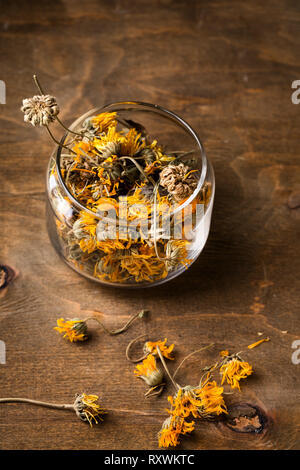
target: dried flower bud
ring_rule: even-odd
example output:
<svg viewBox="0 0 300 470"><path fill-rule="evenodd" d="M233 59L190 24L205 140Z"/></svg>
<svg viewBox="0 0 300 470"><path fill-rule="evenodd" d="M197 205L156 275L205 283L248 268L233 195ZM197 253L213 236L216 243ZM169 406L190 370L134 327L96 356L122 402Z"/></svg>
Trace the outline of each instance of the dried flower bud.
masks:
<svg viewBox="0 0 300 470"><path fill-rule="evenodd" d="M21 110L24 114L24 121L29 122L34 126L46 126L55 120L55 118L59 113L59 108L55 98L49 95L36 95L31 98L23 99L23 104Z"/></svg>
<svg viewBox="0 0 300 470"><path fill-rule="evenodd" d="M158 385L162 383L163 377L163 373L161 369L157 367L155 357L151 354L149 354L142 364L138 364L134 373L137 376L143 379L149 386L153 387Z"/></svg>
<svg viewBox="0 0 300 470"><path fill-rule="evenodd" d="M76 318L71 320L66 321L62 318L57 320L57 327L54 327L55 330L59 331L59 333L64 333L64 338L66 337L70 342L83 341L88 340L87 331L87 325L85 321Z"/></svg>
<svg viewBox="0 0 300 470"><path fill-rule="evenodd" d="M194 172L187 166L182 163L178 164L179 165L170 164L163 169L160 173L160 185L166 188L176 201L180 201L190 196L196 188L198 183L198 179Z"/></svg>
<svg viewBox="0 0 300 470"><path fill-rule="evenodd" d="M95 402L100 398L96 395L88 395L83 393L77 395L73 406L77 416L83 421L88 422L91 427L93 421L98 424L97 418L102 420L101 415L106 413L104 409L102 409L100 405Z"/></svg>

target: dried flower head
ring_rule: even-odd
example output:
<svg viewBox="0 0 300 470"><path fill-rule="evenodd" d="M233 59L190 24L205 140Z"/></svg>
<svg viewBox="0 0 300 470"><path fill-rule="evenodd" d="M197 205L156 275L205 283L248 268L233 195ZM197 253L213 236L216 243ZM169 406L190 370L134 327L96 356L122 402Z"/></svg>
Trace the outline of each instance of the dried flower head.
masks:
<svg viewBox="0 0 300 470"><path fill-rule="evenodd" d="M31 98L23 99L23 104L21 110L24 114L24 121L29 122L34 126L46 126L53 122L59 113L59 108L57 103L56 98L50 95L36 95Z"/></svg>
<svg viewBox="0 0 300 470"><path fill-rule="evenodd" d="M63 334L64 332L64 338L67 338L71 342L84 341L88 338L87 333L87 325L85 321L76 318L74 319L65 321L63 318L57 319L57 326L53 328Z"/></svg>
<svg viewBox="0 0 300 470"><path fill-rule="evenodd" d="M232 356L228 356L228 357L220 368L220 372L222 376L222 380L221 385L226 381L233 389L236 388L240 391L240 385L239 383L241 379L244 379L251 375L253 372L252 366L247 362L243 361L236 355Z"/></svg>
<svg viewBox="0 0 300 470"><path fill-rule="evenodd" d="M159 341L154 342L150 342L150 341L146 342L144 346L144 352L146 353L150 353L154 355L157 355L157 346L158 346L163 356L168 359L173 360L174 358L171 354L174 348L174 343L169 346L166 345L167 341L167 338L165 338L164 341L159 340Z"/></svg>
<svg viewBox="0 0 300 470"><path fill-rule="evenodd" d="M180 388L174 397L170 396L167 398L173 408L169 411L172 416L184 418L188 417L190 414L195 418L212 418L223 413L227 413L227 409L223 397L223 387L218 387L215 381L211 382L207 382L201 387L195 387L187 386Z"/></svg>
<svg viewBox="0 0 300 470"><path fill-rule="evenodd" d="M114 126L114 128L117 124L116 118L117 114L116 112L106 112L96 115L90 119L90 122L95 129L100 133L101 133L107 130L110 126Z"/></svg>
<svg viewBox="0 0 300 470"><path fill-rule="evenodd" d="M139 377L145 381L149 386L153 387L158 385L162 383L163 377L163 373L161 369L157 367L155 357L151 354L149 354L146 359L144 359L142 364L138 364L134 373L137 377Z"/></svg>
<svg viewBox="0 0 300 470"><path fill-rule="evenodd" d="M77 416L83 421L88 422L92 427L93 421L98 425L98 419L103 420L101 416L106 413L104 409L102 409L100 405L96 403L99 397L96 395L88 395L84 393L77 395L74 404L74 409Z"/></svg>
<svg viewBox="0 0 300 470"><path fill-rule="evenodd" d="M194 170L192 170L187 166L182 163L178 164L179 165L170 164L163 169L160 173L160 185L166 188L176 201L180 201L190 196L196 188L198 183L198 179Z"/></svg>
<svg viewBox="0 0 300 470"><path fill-rule="evenodd" d="M171 416L165 420L159 433L159 447L171 447L169 446L176 447L179 443L179 436L192 432L194 429L194 421L188 423L182 418L175 418Z"/></svg>

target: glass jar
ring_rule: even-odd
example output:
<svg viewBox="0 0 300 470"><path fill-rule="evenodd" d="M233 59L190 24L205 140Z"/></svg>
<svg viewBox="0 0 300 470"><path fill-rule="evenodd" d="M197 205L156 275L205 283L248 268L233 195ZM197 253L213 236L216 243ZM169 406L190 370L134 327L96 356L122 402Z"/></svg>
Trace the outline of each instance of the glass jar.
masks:
<svg viewBox="0 0 300 470"><path fill-rule="evenodd" d="M50 238L56 250L66 263L81 275L103 284L122 287L143 287L159 285L177 276L188 268L200 254L206 242L209 232L215 189L214 174L198 136L186 122L172 112L152 104L137 102L119 102L89 111L74 122L52 154L47 171L47 225ZM68 151L80 137L73 133L91 128L91 122L95 122L94 116L105 116L101 113L116 113L116 127L121 137L133 127L142 148L135 156L112 155L106 161L108 166L114 163L119 175L120 182L124 171L126 179L130 172L141 177L142 183L126 194L115 194L104 186L100 186L108 192L89 199L83 199L72 191L66 172L77 170L88 176L88 170L70 163L74 155ZM150 150L154 150L155 157L142 167L141 161ZM90 190L86 179L85 186L80 191L80 195ZM105 158L102 147L101 162ZM84 138L87 142L95 137ZM162 175L164 175L164 186L162 186ZM69 162L67 171L65 160ZM194 185L189 187L189 180Z"/></svg>

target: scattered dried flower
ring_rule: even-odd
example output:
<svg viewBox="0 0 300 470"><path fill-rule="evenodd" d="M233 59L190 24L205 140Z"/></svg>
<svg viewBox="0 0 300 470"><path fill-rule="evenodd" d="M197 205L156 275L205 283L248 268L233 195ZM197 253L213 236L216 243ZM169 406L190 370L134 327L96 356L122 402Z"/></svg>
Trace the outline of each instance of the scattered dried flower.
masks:
<svg viewBox="0 0 300 470"><path fill-rule="evenodd" d="M247 362L243 361L236 355L227 357L223 364L220 368L220 372L222 376L221 386L226 381L233 389L236 388L240 391L240 385L239 383L241 379L245 379L253 373L252 366Z"/></svg>
<svg viewBox="0 0 300 470"><path fill-rule="evenodd" d="M167 398L172 407L169 412L172 416L186 418L190 416L190 414L195 418L212 418L223 413L227 413L227 409L223 397L223 387L218 387L215 381L211 382L207 381L203 386L199 387L186 386L178 390L174 397L170 396Z"/></svg>
<svg viewBox="0 0 300 470"><path fill-rule="evenodd" d="M100 320L96 315L101 312L95 312L94 316L83 319L74 319L65 321L63 318L57 319L57 326L53 328L61 333L64 333L64 337L68 339L70 342L83 341L88 340L87 329L87 321L93 320L97 322L107 334L114 336L122 333L127 330L134 321L139 318L143 318L147 311L143 310L142 311L130 317L130 319L120 328L116 330L111 330L106 327Z"/></svg>
<svg viewBox="0 0 300 470"><path fill-rule="evenodd" d="M102 415L106 413L106 412L100 405L96 403L99 397L96 395L88 395L84 393L77 395L73 406L77 416L83 421L88 421L91 427L94 421L98 425L98 419L103 420Z"/></svg>
<svg viewBox="0 0 300 470"><path fill-rule="evenodd" d="M157 366L155 358L152 354L149 354L146 359L144 359L142 364L138 364L134 373L137 377L139 377L144 380L149 386L154 387L161 384L163 379L163 373L161 369Z"/></svg>
<svg viewBox="0 0 300 470"><path fill-rule="evenodd" d="M68 320L66 322L63 318L57 319L57 326L53 328L58 331L62 334L64 334L63 338L67 338L71 342L84 341L88 339L87 332L87 325L84 320L76 319Z"/></svg>
<svg viewBox="0 0 300 470"><path fill-rule="evenodd" d="M186 422L183 418L175 418L170 415L164 422L158 436L159 438L159 447L174 447L178 445L180 441L179 440L179 436L184 434L191 433L194 429L194 421L190 422Z"/></svg>
<svg viewBox="0 0 300 470"><path fill-rule="evenodd" d="M99 397L96 395L88 395L84 393L76 394L75 400L73 404L62 404L52 403L36 400L25 398L7 397L9 398L0 398L0 403L25 403L51 408L62 410L70 410L75 411L76 414L81 420L89 423L92 428L93 421L96 424L98 424L98 420L103 420L101 416L107 413L100 405L96 403Z"/></svg>

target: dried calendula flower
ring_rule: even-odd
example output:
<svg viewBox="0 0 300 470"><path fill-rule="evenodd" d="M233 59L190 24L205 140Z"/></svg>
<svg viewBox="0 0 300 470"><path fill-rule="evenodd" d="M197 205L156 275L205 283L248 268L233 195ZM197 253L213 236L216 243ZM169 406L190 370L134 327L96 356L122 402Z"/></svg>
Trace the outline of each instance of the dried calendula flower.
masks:
<svg viewBox="0 0 300 470"><path fill-rule="evenodd" d="M88 422L92 426L93 422L98 424L99 420L103 420L101 416L107 412L97 403L99 397L96 395L87 395L86 393L76 394L75 400L73 404L62 404L47 402L25 398L10 397L6 398L0 398L0 403L26 403L44 407L57 409L62 410L68 410L75 411L76 415L83 421Z"/></svg>
<svg viewBox="0 0 300 470"><path fill-rule="evenodd" d="M174 347L174 343L169 346L166 345L167 341L167 338L165 338L164 341L158 340L160 341L153 342L149 341L145 343L144 348L144 352L146 353L150 353L155 355L159 354L157 352L157 346L159 347L161 352L164 357L168 359L173 360L174 358L172 354Z"/></svg>
<svg viewBox="0 0 300 470"><path fill-rule="evenodd" d="M178 445L180 441L179 440L179 435L184 435L193 431L194 429L194 421L190 422L186 422L183 418L175 418L170 415L164 422L158 436L159 438L159 447L174 447Z"/></svg>
<svg viewBox="0 0 300 470"><path fill-rule="evenodd" d="M56 101L56 98L52 96L47 94L48 95L36 95L30 98L23 99L23 103L21 109L24 114L24 122L30 122L34 126L46 126L53 122L59 113L59 107Z"/></svg>
<svg viewBox="0 0 300 470"><path fill-rule="evenodd" d="M75 318L75 319L65 321L63 318L57 319L57 326L53 328L63 334L64 332L64 338L67 338L71 342L84 341L88 339L87 332L87 326L86 321Z"/></svg>
<svg viewBox="0 0 300 470"><path fill-rule="evenodd" d="M147 311L143 310L142 311L130 317L130 319L120 328L116 330L111 330L104 326L104 325L97 316L89 317L85 319L80 319L76 318L66 321L62 318L57 320L57 326L53 328L63 334L64 332L64 338L66 338L71 342L84 341L88 339L87 330L87 322L91 320L95 320L102 328L106 333L112 336L120 334L125 331L129 328L132 322L139 318L143 318L146 312ZM96 314L101 312L97 312Z"/></svg>
<svg viewBox="0 0 300 470"><path fill-rule="evenodd" d="M176 391L175 396L169 396L168 400L171 406L168 412L171 416L164 423L159 435L159 446L163 447L176 446L179 442L179 436L187 432L191 432L194 428L194 422L187 422L186 419L192 415L194 418L209 419L213 419L223 413L227 413L227 409L223 395L223 387L218 386L215 381L210 381L210 373L206 374L200 381L199 386L191 386L189 385L182 387L175 382L174 378L177 371L186 358L190 357L193 353L189 354L182 362L173 376L169 372L159 347L158 345L157 351L165 370L173 385ZM202 348L202 350L212 346L210 345Z"/></svg>
<svg viewBox="0 0 300 470"><path fill-rule="evenodd" d="M137 377L139 377L144 380L149 386L154 387L162 383L163 377L163 373L161 369L157 366L155 357L151 354L149 354L146 359L144 359L142 364L138 364L134 373Z"/></svg>
<svg viewBox="0 0 300 470"><path fill-rule="evenodd" d="M241 379L244 379L251 375L253 372L252 366L247 362L241 359L238 354L234 354L236 355L227 356L220 367L220 371L222 378L221 385L226 381L231 387L231 388L240 390L240 385L239 383Z"/></svg>
<svg viewBox="0 0 300 470"><path fill-rule="evenodd" d="M174 397L170 396L167 398L173 408L168 412L176 417L187 418L190 414L195 418L211 418L219 415L223 413L227 413L227 409L223 397L223 387L219 387L214 380L213 382L208 382L204 385L200 387L186 386L178 390Z"/></svg>
<svg viewBox="0 0 300 470"><path fill-rule="evenodd" d="M193 192L197 186L198 182L198 177L196 176L196 172L193 171L187 166L183 163L179 163L178 165L170 164L163 169L160 173L160 185L168 190L169 193L173 196L176 201L180 201L190 196Z"/></svg>
<svg viewBox="0 0 300 470"><path fill-rule="evenodd" d="M90 426L92 426L93 421L98 425L98 419L103 420L101 416L106 413L104 409L97 403L99 397L96 395L88 395L84 393L77 395L73 406L77 415L81 420L89 422Z"/></svg>

